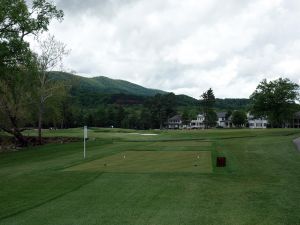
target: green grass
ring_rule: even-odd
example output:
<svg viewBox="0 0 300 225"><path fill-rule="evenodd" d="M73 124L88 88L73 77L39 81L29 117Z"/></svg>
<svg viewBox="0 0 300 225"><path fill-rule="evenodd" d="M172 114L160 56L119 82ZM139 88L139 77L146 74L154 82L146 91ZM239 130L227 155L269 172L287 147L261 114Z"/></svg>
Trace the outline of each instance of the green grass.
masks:
<svg viewBox="0 0 300 225"><path fill-rule="evenodd" d="M135 224L139 225L148 224L160 225L165 224L276 224L300 224L300 155L292 143L293 138L300 136L300 130L287 129L265 130L246 130L170 131L150 131L141 133L157 133L157 136L144 136L129 134L141 131L108 129L94 129L89 130L90 140L87 144L87 158L83 160L82 143L54 144L32 148L19 152L0 154L0 225L52 225ZM82 136L82 129L71 129L69 130L45 131L45 136ZM215 156L226 156L228 164L226 168L215 168ZM198 163L197 167L189 167L193 163ZM27 134L32 134L36 131L27 131ZM196 158L200 154L199 164ZM125 153L127 159L122 159ZM104 168L104 163L109 164Z"/></svg>
<svg viewBox="0 0 300 225"><path fill-rule="evenodd" d="M204 141L167 141L163 142L155 142L151 144L151 146L156 148L165 147L210 147L212 144L212 142Z"/></svg>
<svg viewBox="0 0 300 225"><path fill-rule="evenodd" d="M92 171L111 172L140 173L163 172L175 172L198 173L211 173L212 171L211 152L207 151L199 152L195 151L126 151L114 155L95 160L66 169L66 171Z"/></svg>

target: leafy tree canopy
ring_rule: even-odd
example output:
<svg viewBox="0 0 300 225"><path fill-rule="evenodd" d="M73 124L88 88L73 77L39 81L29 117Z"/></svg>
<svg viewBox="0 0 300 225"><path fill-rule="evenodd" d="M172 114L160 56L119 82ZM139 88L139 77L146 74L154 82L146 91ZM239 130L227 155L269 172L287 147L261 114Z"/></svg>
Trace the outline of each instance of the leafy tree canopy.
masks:
<svg viewBox="0 0 300 225"><path fill-rule="evenodd" d="M35 56L30 49L29 43L24 38L29 35L36 35L42 32L46 31L51 19L55 18L61 20L63 17L63 11L57 10L55 5L44 0L33 0L30 8L27 4L25 0L0 0L0 120L3 121L0 128L5 131L12 134L19 141L21 145L27 145L26 141L22 134L22 125L30 107L32 97L34 93L34 80L31 76L36 72L37 66L37 61Z"/></svg>
<svg viewBox="0 0 300 225"><path fill-rule="evenodd" d="M296 100L299 99L299 85L293 82L286 78L281 78L269 82L265 79L261 82L259 84L254 92L250 97L250 99L252 102L252 113L256 116L266 116L273 126L282 126L283 123L290 119L292 115L296 110Z"/></svg>
<svg viewBox="0 0 300 225"><path fill-rule="evenodd" d="M215 103L216 100L212 89L211 88L205 92L201 95L201 99L200 101L204 111L208 109L212 109L214 107Z"/></svg>
<svg viewBox="0 0 300 225"><path fill-rule="evenodd" d="M232 114L232 122L236 127L240 127L246 123L247 119L246 113L243 111L237 111L239 110L235 111Z"/></svg>
<svg viewBox="0 0 300 225"><path fill-rule="evenodd" d="M169 93L164 95L158 94L157 94L153 97L152 97L145 103L145 107L149 109L151 116L152 126L150 127L158 127L163 128L163 125L166 120L170 117L175 115L176 113L175 94L173 93Z"/></svg>
<svg viewBox="0 0 300 225"><path fill-rule="evenodd" d="M206 128L215 126L217 120L217 116L214 110L215 101L216 101L214 94L212 89L211 88L205 92L201 95L201 99L200 102L205 118L204 123Z"/></svg>
<svg viewBox="0 0 300 225"><path fill-rule="evenodd" d="M48 26L51 20L55 18L61 20L63 17L63 11L57 9L53 4L48 2L45 0L32 0L32 8L29 8L24 0L0 0L0 67L7 66L13 67L17 65L22 64L28 57L31 53L28 42L27 43L24 39L26 36L31 34L36 35L40 33L48 30Z"/></svg>

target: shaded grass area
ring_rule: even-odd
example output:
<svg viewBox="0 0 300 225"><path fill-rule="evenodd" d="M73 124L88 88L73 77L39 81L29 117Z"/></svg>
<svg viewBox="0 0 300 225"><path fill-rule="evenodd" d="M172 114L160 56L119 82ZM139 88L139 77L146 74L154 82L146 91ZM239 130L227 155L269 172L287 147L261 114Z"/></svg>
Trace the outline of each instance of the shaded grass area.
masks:
<svg viewBox="0 0 300 225"><path fill-rule="evenodd" d="M196 151L167 151L169 152L161 151L125 151L117 154L92 161L72 167L66 169L66 171L90 171L113 172L145 173L158 172L176 172L199 173L211 173L212 171L211 152L207 151L198 152Z"/></svg>
<svg viewBox="0 0 300 225"><path fill-rule="evenodd" d="M155 137L134 137L144 142L127 142L133 137L121 132L116 133L108 132L89 133L97 140L88 142L87 149L87 160L82 160L82 143L54 144L32 148L19 152L0 154L0 224L36 225L45 224L81 225L86 224L135 224L139 225L148 224L262 224L300 224L300 155L291 141L300 134L298 130L284 129L279 130L251 131L247 130L185 131L164 131ZM174 150L185 153L210 151L212 155L213 174L193 173L149 171L145 173L88 171L66 171L67 168L72 168L116 156L121 156L127 151L144 154L146 149L151 155L154 145L156 152L172 153ZM226 168L215 168L215 156L226 155L228 164ZM81 136L81 129L59 131L60 135ZM195 138L204 138L208 140L209 146L201 146ZM167 145L166 142L158 142L167 139L177 140ZM248 139L244 136L255 136ZM179 159L178 165L182 163Z"/></svg>

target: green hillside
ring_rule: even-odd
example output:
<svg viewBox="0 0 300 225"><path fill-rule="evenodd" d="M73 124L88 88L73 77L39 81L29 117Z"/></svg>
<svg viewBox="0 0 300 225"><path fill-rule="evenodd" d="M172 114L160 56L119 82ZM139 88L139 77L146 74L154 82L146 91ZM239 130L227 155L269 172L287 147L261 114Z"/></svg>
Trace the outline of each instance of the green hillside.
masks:
<svg viewBox="0 0 300 225"><path fill-rule="evenodd" d="M217 98L216 101L215 107L218 109L228 109L232 110L243 109L248 109L250 104L250 99L240 98L227 98L223 99Z"/></svg>
<svg viewBox="0 0 300 225"><path fill-rule="evenodd" d="M165 94L166 92L159 90L146 88L136 84L123 80L113 79L106 77L102 76L90 78L83 77L75 75L69 73L57 72L52 72L51 75L53 79L68 81L70 81L73 87L73 93L88 92L92 92L98 94L122 94L142 96L153 96L158 93Z"/></svg>
<svg viewBox="0 0 300 225"><path fill-rule="evenodd" d="M65 81L72 86L71 91L71 95L73 96L73 100L82 106L95 106L103 104L115 104L128 105L143 104L148 98L157 94L167 94L167 92L161 90L145 88L145 87L126 81L117 79L113 79L103 76L88 78L68 73L60 72L51 72L52 79ZM218 110L235 109L245 109L249 104L249 99L228 98L224 99L216 98L216 107ZM176 105L184 107L199 107L199 101L192 97L185 95L176 95Z"/></svg>
<svg viewBox="0 0 300 225"><path fill-rule="evenodd" d="M157 94L166 94L169 93L161 90L153 89L146 88L136 84L126 81L117 79L113 79L106 77L102 76L90 78L80 76L68 73L60 72L51 72L51 78L57 80L61 80L65 82L71 86L71 91L72 101L78 105L85 107L91 108L96 107L100 105L111 104L128 105L132 105L143 104L148 98L153 96ZM198 106L198 100L186 95L176 95L176 105L181 106Z"/></svg>

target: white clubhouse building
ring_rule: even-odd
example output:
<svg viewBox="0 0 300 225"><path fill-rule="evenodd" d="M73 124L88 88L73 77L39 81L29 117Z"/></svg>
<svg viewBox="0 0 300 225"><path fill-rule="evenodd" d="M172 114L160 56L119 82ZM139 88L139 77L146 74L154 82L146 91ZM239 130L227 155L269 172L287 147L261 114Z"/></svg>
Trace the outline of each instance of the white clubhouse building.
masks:
<svg viewBox="0 0 300 225"><path fill-rule="evenodd" d="M268 120L264 118L256 118L252 115L249 112L247 115L247 123L249 124L249 128L253 129L256 128L267 128ZM226 112L218 112L217 115L218 119L217 122L217 127L230 128L234 127L231 120L232 118L230 115L227 119L226 116ZM203 114L198 114L196 119L191 121L190 124L190 128L193 129L201 129L205 128L205 126L204 122L205 118Z"/></svg>
<svg viewBox="0 0 300 225"><path fill-rule="evenodd" d="M249 127L250 128L267 128L268 120L264 118L256 118L252 115L248 113L247 116Z"/></svg>
<svg viewBox="0 0 300 225"><path fill-rule="evenodd" d="M193 129L201 129L205 128L204 120L205 118L203 114L198 114L196 120L192 120L190 123L190 128Z"/></svg>

